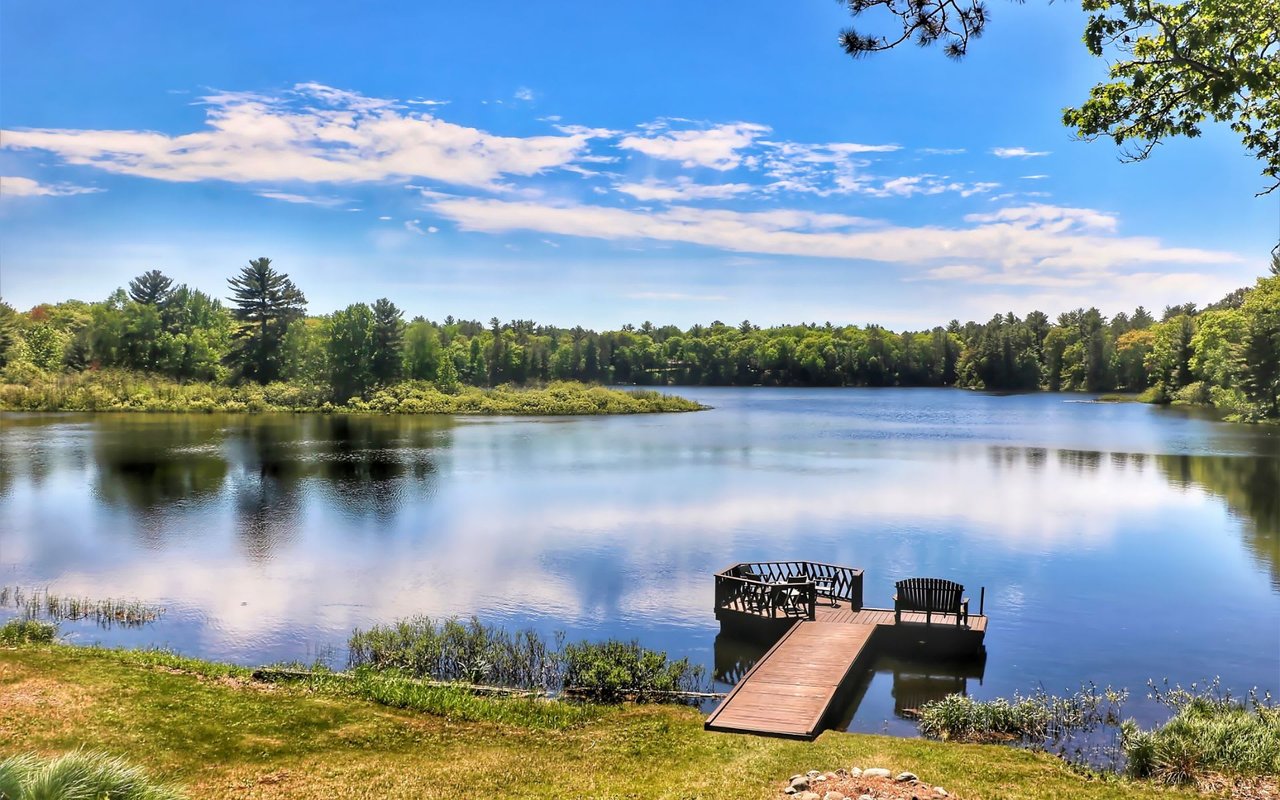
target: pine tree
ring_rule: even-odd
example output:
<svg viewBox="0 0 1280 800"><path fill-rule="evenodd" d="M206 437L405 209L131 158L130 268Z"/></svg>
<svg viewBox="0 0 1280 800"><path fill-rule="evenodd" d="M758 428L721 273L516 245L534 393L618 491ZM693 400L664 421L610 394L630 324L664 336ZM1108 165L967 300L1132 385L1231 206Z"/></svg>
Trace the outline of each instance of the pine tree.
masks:
<svg viewBox="0 0 1280 800"><path fill-rule="evenodd" d="M129 282L129 298L139 304L165 307L172 294L172 280L164 275L160 270L153 269L144 273Z"/></svg>
<svg viewBox="0 0 1280 800"><path fill-rule="evenodd" d="M383 298L376 301L372 308L373 318L373 350L371 370L375 380L384 385L393 383L402 377L404 357L403 349L404 331L403 313L389 299Z"/></svg>
<svg viewBox="0 0 1280 800"><path fill-rule="evenodd" d="M277 272L271 265L270 258L262 257L249 262L239 275L228 280L232 292L233 316L241 325L233 335L233 346L226 359L239 379L265 383L278 379L281 369L280 359L282 342L290 324L303 316L306 302L305 296L284 273Z"/></svg>

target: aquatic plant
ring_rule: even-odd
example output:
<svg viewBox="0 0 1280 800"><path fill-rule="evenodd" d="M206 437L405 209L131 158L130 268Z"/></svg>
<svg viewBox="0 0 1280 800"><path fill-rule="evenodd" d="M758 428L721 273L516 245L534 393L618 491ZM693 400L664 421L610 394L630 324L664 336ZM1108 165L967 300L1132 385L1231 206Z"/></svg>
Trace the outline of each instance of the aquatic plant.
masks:
<svg viewBox="0 0 1280 800"><path fill-rule="evenodd" d="M534 631L511 632L470 619L467 623L452 619L437 621L420 615L388 625L354 631L349 640L349 666L391 672L417 678L537 690L608 702L628 698L653 701L684 699L684 695L701 689L705 670L685 659L669 660L664 652L649 650L634 642L609 641L564 645L559 635L554 646Z"/></svg>
<svg viewBox="0 0 1280 800"><path fill-rule="evenodd" d="M75 751L49 760L33 754L14 755L0 762L0 798L16 800L41 800L56 798L60 800L180 800L185 796L176 789L154 782L144 772L121 759L101 752Z"/></svg>
<svg viewBox="0 0 1280 800"><path fill-rule="evenodd" d="M102 627L109 628L114 626L137 627L156 621L165 614L165 607L145 603L139 600L117 599L94 600L86 597L55 594L47 590L24 591L21 587L7 587L0 587L0 608L11 607L19 610L27 620L45 619L56 621L74 621L91 620Z"/></svg>
<svg viewBox="0 0 1280 800"><path fill-rule="evenodd" d="M1071 695L1059 696L1039 690L1028 696L1015 693L1012 699L998 698L988 701L979 701L964 695L955 694L922 705L917 726L923 735L939 739L982 742L1014 741L1041 746L1047 743L1058 743L1078 732L1091 730L1102 725L1115 725L1119 723L1121 707L1127 698L1127 691L1107 688L1100 690L1093 684L1087 684Z"/></svg>
<svg viewBox="0 0 1280 800"><path fill-rule="evenodd" d="M349 666L366 666L381 670L396 670L415 677L533 689L553 689L559 686L559 654L553 646L531 629L512 632L480 623L475 617L464 623L455 619L436 621L426 616L417 616L387 625L376 625L365 631L356 628L349 640Z"/></svg>

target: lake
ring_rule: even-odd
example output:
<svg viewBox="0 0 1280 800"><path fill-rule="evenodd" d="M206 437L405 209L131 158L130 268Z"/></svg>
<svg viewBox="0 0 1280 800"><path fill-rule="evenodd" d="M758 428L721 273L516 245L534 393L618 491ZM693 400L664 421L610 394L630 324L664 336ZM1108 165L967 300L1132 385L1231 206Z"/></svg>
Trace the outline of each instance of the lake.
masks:
<svg viewBox="0 0 1280 800"><path fill-rule="evenodd" d="M959 690L984 698L1034 690L1069 691L1088 681L1133 689L1126 711L1144 720L1160 716L1143 697L1147 679L1202 682L1218 675L1231 690L1280 690L1280 430L1224 423L1183 411L1049 394L1000 396L953 389L676 389L715 408L695 414L537 419L290 415L0 415L0 584L95 597L136 597L168 608L161 621L133 630L64 622L62 630L80 643L166 646L191 655L248 664L321 658L342 665L350 629L414 614L476 616L486 622L582 638L629 637L730 673L751 661L751 648L717 638L711 573L737 561L807 559L864 568L866 604L889 607L895 579L919 575L947 577L965 584L976 608L980 586L990 622L985 663L953 667L882 660L869 669L846 716L850 729L910 734L915 727L900 714L915 698Z"/></svg>

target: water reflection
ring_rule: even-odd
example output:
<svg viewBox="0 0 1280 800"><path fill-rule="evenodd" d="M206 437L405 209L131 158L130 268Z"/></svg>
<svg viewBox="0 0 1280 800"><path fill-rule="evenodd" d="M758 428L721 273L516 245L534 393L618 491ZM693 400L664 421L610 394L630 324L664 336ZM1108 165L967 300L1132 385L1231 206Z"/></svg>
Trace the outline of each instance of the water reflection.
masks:
<svg viewBox="0 0 1280 800"><path fill-rule="evenodd" d="M1259 565L1268 570L1273 588L1280 592L1280 456L1245 459L1222 456L1158 456L1156 462L1167 480L1176 486L1200 488L1223 498L1233 512L1243 518L1245 524L1241 526L1243 541Z"/></svg>
<svg viewBox="0 0 1280 800"><path fill-rule="evenodd" d="M717 639L709 576L724 565L750 559L814 559L865 567L867 603L886 605L897 577L939 574L987 591L989 664L964 689L990 695L1075 688L1083 680L1137 687L1165 675L1185 683L1220 674L1235 687L1275 689L1280 613L1280 439L1270 431L1185 418L1141 406L1069 404L1050 396L991 397L958 391L687 391L717 409L705 414L559 420L450 420L362 415L0 416L0 568L10 581L96 596L137 596L178 609L148 633L153 643L246 663L298 658L344 642L351 628L415 613L477 615L489 622L590 638L619 636L698 658L723 682L736 679L764 650ZM957 676L876 666L866 676L857 718L897 720L898 694L946 684ZM1186 603L1187 584L1169 576L1195 574L1196 602ZM1066 607L1101 609L1098 615L1062 620Z"/></svg>

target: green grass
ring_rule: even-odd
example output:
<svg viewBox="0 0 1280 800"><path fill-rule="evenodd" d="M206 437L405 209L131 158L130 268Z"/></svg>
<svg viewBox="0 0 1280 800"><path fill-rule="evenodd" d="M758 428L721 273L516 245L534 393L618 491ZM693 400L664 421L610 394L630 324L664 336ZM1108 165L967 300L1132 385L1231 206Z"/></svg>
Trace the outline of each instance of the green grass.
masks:
<svg viewBox="0 0 1280 800"><path fill-rule="evenodd" d="M248 384L236 387L204 382L179 382L166 378L117 370L91 371L43 374L24 383L0 383L0 410L21 411L228 412L357 412L470 415L597 415L695 411L704 408L694 401L653 391L626 391L571 382L556 382L540 388L516 388L503 386L492 389L466 387L449 394L426 382L405 382L374 392L368 397L334 405L328 387L294 383Z"/></svg>
<svg viewBox="0 0 1280 800"><path fill-rule="evenodd" d="M184 796L179 791L153 781L141 770L120 758L97 752L76 751L46 759L30 753L12 756L0 761L0 798L7 800L180 800Z"/></svg>
<svg viewBox="0 0 1280 800"><path fill-rule="evenodd" d="M705 732L698 711L681 706L624 705L592 707L590 716L563 727L533 725L515 713L504 719L467 719L465 713L435 714L368 701L355 690L300 683L266 684L250 680L248 671L161 654L48 645L0 649L0 757L31 751L48 757L87 746L127 759L150 773L183 786L191 798L432 798L481 797L558 798L777 798L785 778L800 771L855 766L909 770L963 798L1114 800L1151 797L1152 785L1084 778L1053 757L999 746L958 744L828 732L812 743ZM1192 798L1194 794L1170 789L1163 796Z"/></svg>

